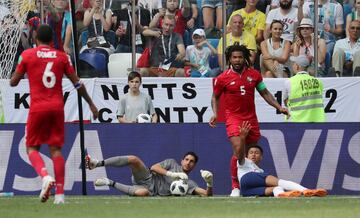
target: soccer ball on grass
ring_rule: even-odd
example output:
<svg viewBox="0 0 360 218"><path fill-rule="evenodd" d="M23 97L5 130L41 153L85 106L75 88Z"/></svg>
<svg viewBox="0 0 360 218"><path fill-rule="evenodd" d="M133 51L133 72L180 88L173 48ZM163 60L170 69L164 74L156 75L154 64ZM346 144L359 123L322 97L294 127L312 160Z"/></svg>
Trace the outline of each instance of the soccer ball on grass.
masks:
<svg viewBox="0 0 360 218"><path fill-rule="evenodd" d="M186 195L189 187L186 181L184 180L176 180L172 182L170 186L170 191L172 195L178 196L182 196Z"/></svg>

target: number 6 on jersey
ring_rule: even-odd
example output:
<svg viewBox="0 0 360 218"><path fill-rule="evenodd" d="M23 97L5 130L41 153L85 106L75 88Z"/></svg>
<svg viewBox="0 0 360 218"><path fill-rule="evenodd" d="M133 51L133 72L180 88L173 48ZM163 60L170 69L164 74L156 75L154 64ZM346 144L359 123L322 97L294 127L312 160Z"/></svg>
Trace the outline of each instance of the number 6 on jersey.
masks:
<svg viewBox="0 0 360 218"><path fill-rule="evenodd" d="M48 88L52 88L54 87L56 82L56 78L54 72L51 71L53 64L53 62L48 62L46 66L45 70L43 74L42 81L45 87Z"/></svg>

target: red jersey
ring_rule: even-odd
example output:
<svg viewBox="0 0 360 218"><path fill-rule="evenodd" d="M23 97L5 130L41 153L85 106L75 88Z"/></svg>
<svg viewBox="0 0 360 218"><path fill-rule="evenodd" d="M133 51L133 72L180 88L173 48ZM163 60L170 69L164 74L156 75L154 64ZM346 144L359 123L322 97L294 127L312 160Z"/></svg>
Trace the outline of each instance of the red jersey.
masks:
<svg viewBox="0 0 360 218"><path fill-rule="evenodd" d="M30 112L63 110L64 105L62 87L62 79L64 74L68 75L74 73L74 69L69 58L65 53L46 46L39 46L39 47L26 50L21 54L16 71L20 73L27 73L29 81L30 91L30 98L31 102L30 107Z"/></svg>
<svg viewBox="0 0 360 218"><path fill-rule="evenodd" d="M225 118L227 123L231 122L232 118L238 120L257 120L255 108L255 90L257 85L263 81L262 77L260 73L254 69L250 68L247 68L240 74L230 69L224 72L214 79L214 84L213 91L216 96L223 94L225 105L224 104L225 114Z"/></svg>
<svg viewBox="0 0 360 218"><path fill-rule="evenodd" d="M182 36L184 35L186 26L186 20L182 14L182 13L181 9L177 9L175 13L175 22L176 20L175 26L173 32L180 34ZM163 18L161 17L159 21L159 25L161 29L162 28Z"/></svg>

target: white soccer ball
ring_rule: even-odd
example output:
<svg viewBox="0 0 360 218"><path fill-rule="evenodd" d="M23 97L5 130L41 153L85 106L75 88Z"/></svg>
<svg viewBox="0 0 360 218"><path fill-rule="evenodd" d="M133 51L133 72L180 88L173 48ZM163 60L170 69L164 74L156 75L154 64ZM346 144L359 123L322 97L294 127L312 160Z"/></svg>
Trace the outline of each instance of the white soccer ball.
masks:
<svg viewBox="0 0 360 218"><path fill-rule="evenodd" d="M148 114L139 114L137 117L137 123L151 123L151 116Z"/></svg>
<svg viewBox="0 0 360 218"><path fill-rule="evenodd" d="M189 187L186 181L182 180L176 180L172 182L170 186L170 191L172 195L181 196L182 196L186 195Z"/></svg>

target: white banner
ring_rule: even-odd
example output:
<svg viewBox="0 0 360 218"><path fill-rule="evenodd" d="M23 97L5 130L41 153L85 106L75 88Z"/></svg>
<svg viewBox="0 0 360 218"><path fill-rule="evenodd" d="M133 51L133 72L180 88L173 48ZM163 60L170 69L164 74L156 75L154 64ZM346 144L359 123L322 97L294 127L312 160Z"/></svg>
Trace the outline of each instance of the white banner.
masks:
<svg viewBox="0 0 360 218"><path fill-rule="evenodd" d="M211 107L212 83L212 79L198 78L143 78L142 91L152 96L154 105L159 116L161 122L184 123L197 122L208 122L212 113ZM359 108L360 96L356 94L360 89L360 78L356 77L348 78L320 78L324 83L324 99L326 116L328 122L360 122L360 112ZM118 78L114 79L100 78L95 79L83 79L90 96L92 97L100 112L100 116L98 120L92 122L117 122L116 113L119 96L123 94L127 88L127 78ZM30 101L28 81L23 79L17 87L9 87L9 80L0 80L0 111L0 117L3 110L6 123L25 123ZM65 118L67 122L78 121L78 109L76 92L69 80L65 79L63 82L65 105ZM275 109L266 103L257 93L255 99L258 118L260 122L283 122L284 118L282 114L277 114ZM284 79L265 79L265 84L269 90L275 97L279 101L284 102L281 98L284 85ZM88 107L83 99L83 105L84 119L89 121L91 115Z"/></svg>

